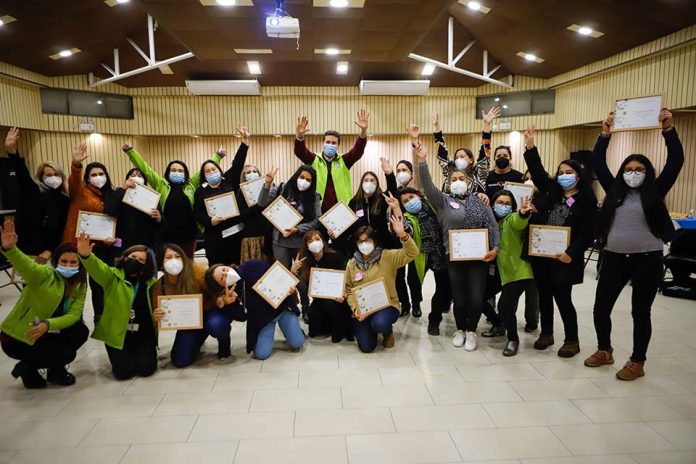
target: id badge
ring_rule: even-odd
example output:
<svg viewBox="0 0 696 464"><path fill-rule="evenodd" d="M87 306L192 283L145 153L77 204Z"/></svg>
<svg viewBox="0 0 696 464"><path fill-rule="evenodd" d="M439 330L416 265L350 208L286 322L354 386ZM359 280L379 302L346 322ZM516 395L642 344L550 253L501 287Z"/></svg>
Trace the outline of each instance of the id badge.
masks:
<svg viewBox="0 0 696 464"><path fill-rule="evenodd" d="M137 332L139 329L139 324L135 323L129 323L127 327L127 330L131 332Z"/></svg>

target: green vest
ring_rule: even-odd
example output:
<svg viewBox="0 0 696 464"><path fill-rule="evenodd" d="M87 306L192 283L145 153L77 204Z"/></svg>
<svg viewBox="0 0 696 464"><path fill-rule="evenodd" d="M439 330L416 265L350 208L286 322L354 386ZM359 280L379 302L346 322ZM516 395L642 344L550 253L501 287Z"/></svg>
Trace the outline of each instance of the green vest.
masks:
<svg viewBox="0 0 696 464"><path fill-rule="evenodd" d="M349 170L342 158L343 154L337 154L331 163L331 174L338 202L349 203L352 197L352 190L350 174ZM315 158L311 165L315 170L317 174L317 191L324 199L328 176L328 168L327 163L322 154L316 154Z"/></svg>
<svg viewBox="0 0 696 464"><path fill-rule="evenodd" d="M417 216L410 213L404 210L405 217L408 218L411 223L413 231L413 240L421 251L421 241L420 226ZM425 274L425 270L427 258L427 254L422 251L415 257L414 261L418 277L421 283L423 282Z"/></svg>

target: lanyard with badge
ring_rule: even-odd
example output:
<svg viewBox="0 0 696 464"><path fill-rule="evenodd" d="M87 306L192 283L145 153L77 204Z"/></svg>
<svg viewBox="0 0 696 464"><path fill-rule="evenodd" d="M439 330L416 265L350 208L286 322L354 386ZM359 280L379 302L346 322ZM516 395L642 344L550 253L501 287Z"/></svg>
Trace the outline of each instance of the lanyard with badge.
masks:
<svg viewBox="0 0 696 464"><path fill-rule="evenodd" d="M128 327L127 325L127 330L131 332L137 332L139 329L139 324L135 323L135 319L136 315L134 307L133 308L139 289L140 283L141 282L137 281L134 287L134 291L132 300L131 305L129 320Z"/></svg>

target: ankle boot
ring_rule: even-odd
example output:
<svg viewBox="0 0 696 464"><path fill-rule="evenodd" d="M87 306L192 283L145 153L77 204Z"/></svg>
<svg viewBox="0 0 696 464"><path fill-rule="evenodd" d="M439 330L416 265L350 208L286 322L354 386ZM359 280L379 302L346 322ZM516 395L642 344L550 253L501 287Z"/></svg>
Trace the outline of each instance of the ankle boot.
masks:
<svg viewBox="0 0 696 464"><path fill-rule="evenodd" d="M65 367L59 368L53 368L47 370L47 381L51 383L64 386L68 386L72 385L76 383L76 379L74 375L67 371Z"/></svg>
<svg viewBox="0 0 696 464"><path fill-rule="evenodd" d="M543 334L539 336L539 338L535 341L534 346L534 348L538 350L543 350L554 344L554 340L553 335L543 335Z"/></svg>
<svg viewBox="0 0 696 464"><path fill-rule="evenodd" d="M21 360L14 368L11 374L15 379L21 376L24 387L28 389L46 388L46 381L39 373L37 369L33 368L28 364Z"/></svg>

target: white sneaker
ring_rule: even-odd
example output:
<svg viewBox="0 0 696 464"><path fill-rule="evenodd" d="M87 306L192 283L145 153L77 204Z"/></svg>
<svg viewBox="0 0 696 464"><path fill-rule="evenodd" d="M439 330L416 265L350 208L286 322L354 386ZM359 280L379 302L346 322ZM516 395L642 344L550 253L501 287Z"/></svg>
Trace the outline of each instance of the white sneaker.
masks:
<svg viewBox="0 0 696 464"><path fill-rule="evenodd" d="M458 348L463 346L464 345L466 336L464 331L458 330L456 330L452 339L452 342L453 346L458 347Z"/></svg>
<svg viewBox="0 0 696 464"><path fill-rule="evenodd" d="M467 351L472 351L476 350L477 346L478 337L475 332L468 332L467 330L466 335L466 341L464 345L464 349Z"/></svg>

